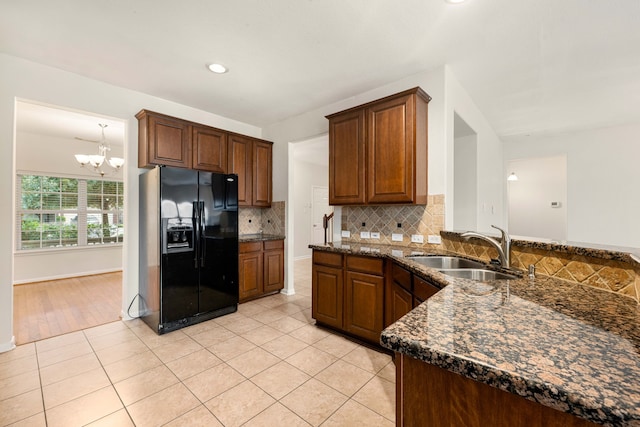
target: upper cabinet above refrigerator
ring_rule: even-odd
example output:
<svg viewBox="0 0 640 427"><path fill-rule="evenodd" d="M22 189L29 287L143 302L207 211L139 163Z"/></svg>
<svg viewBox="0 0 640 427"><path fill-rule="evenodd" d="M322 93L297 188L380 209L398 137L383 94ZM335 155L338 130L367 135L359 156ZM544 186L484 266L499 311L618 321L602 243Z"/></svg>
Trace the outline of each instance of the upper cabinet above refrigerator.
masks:
<svg viewBox="0 0 640 427"><path fill-rule="evenodd" d="M219 173L234 173L238 175L239 183L238 205L242 207L270 207L272 199L272 142L255 138L146 110L142 110L135 116L138 120L138 167L143 168L150 168L156 165L170 166Z"/></svg>
<svg viewBox="0 0 640 427"><path fill-rule="evenodd" d="M414 88L379 100L327 116L329 120L329 204L337 205L427 204L427 127L428 103L431 98L421 88Z"/></svg>

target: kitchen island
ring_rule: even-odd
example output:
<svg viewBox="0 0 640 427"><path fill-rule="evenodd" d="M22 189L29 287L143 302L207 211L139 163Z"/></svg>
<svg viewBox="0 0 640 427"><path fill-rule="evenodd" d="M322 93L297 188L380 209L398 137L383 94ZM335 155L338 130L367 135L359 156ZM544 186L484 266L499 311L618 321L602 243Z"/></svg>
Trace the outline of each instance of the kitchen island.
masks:
<svg viewBox="0 0 640 427"><path fill-rule="evenodd" d="M532 426L587 426L595 424L614 426L640 426L640 312L636 301L625 296L583 285L544 276L487 282L479 282L449 277L435 270L421 266L405 256L419 251L397 247L353 244L313 245L313 249L387 258L443 286L442 290L383 331L380 343L397 354L398 425Z"/></svg>

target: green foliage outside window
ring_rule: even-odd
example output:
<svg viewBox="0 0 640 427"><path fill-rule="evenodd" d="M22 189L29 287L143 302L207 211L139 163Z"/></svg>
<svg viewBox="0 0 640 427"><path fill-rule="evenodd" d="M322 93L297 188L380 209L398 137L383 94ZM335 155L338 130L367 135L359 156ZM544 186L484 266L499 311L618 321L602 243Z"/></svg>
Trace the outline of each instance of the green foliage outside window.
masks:
<svg viewBox="0 0 640 427"><path fill-rule="evenodd" d="M124 236L123 223L123 183L114 181L88 180L32 175L22 175L20 189L20 218L19 249L28 249L100 244L122 242ZM79 206L80 194L86 194L86 204ZM79 226L87 228L79 231Z"/></svg>

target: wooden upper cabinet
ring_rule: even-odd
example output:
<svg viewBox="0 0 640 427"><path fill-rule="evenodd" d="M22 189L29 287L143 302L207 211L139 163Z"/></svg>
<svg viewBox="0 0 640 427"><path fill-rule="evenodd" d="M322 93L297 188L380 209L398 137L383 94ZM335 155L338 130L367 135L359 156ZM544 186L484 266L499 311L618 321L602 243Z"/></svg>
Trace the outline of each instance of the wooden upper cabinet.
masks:
<svg viewBox="0 0 640 427"><path fill-rule="evenodd" d="M221 130L209 127L193 126L192 131L192 168L216 173L226 173L227 169L227 133Z"/></svg>
<svg viewBox="0 0 640 427"><path fill-rule="evenodd" d="M229 173L234 173L238 175L238 202L240 207L270 207L272 198L272 143L231 133L229 137L228 152L228 165Z"/></svg>
<svg viewBox="0 0 640 427"><path fill-rule="evenodd" d="M362 204L427 204L427 137L428 103L431 99L421 88L414 88L385 98L328 116L329 122L329 172L330 204L335 205Z"/></svg>
<svg viewBox="0 0 640 427"><path fill-rule="evenodd" d="M243 207L270 207L272 199L272 142L262 140L145 110L141 110L136 116L139 122L138 168L150 168L156 165L172 166L218 173L234 173L238 175L238 206Z"/></svg>
<svg viewBox="0 0 640 427"><path fill-rule="evenodd" d="M357 110L329 118L329 200L331 205L356 204L364 204L366 200L365 185L365 117L364 110Z"/></svg>
<svg viewBox="0 0 640 427"><path fill-rule="evenodd" d="M270 207L272 198L272 144L268 142L253 140L253 158L252 197L252 205L258 207Z"/></svg>
<svg viewBox="0 0 640 427"><path fill-rule="evenodd" d="M190 125L182 120L143 110L136 115L139 121L139 141L138 166L142 168L157 165L162 165L191 168L190 143Z"/></svg>
<svg viewBox="0 0 640 427"><path fill-rule="evenodd" d="M238 205L244 207L252 205L253 166L252 139L238 135L233 134L229 136L228 153L228 167L229 173L234 173L238 175Z"/></svg>

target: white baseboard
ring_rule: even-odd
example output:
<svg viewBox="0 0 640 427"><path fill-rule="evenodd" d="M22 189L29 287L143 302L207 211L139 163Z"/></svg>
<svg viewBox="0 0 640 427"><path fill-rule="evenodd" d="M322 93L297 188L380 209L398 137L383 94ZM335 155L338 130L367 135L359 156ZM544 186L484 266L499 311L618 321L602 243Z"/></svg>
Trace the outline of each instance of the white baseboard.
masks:
<svg viewBox="0 0 640 427"><path fill-rule="evenodd" d="M293 289L284 288L279 292L281 293L288 296L295 295L295 290Z"/></svg>
<svg viewBox="0 0 640 427"><path fill-rule="evenodd" d="M53 276L46 276L21 280L14 281L12 285L19 285L37 282L57 280L70 278L74 277L78 277L95 275L116 272L122 271L122 268L115 269L111 269L91 271L70 274L66 274Z"/></svg>

